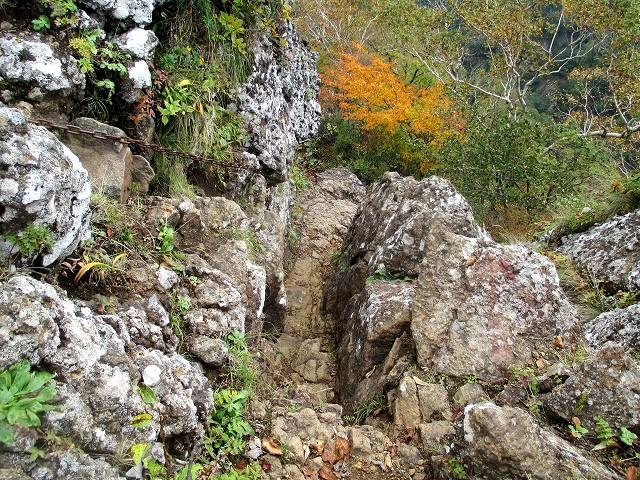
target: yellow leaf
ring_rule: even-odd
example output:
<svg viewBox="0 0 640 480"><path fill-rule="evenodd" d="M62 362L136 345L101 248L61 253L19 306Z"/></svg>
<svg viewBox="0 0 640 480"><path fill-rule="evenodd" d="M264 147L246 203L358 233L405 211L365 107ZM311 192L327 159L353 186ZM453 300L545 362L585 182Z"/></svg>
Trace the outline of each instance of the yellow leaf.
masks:
<svg viewBox="0 0 640 480"><path fill-rule="evenodd" d="M109 265L102 262L93 261L95 262L90 262L84 265L77 274L74 280L77 283L87 272L93 268L98 267L109 267Z"/></svg>
<svg viewBox="0 0 640 480"><path fill-rule="evenodd" d="M184 79L179 82L178 86L182 87L187 86L192 84L192 82L188 79Z"/></svg>

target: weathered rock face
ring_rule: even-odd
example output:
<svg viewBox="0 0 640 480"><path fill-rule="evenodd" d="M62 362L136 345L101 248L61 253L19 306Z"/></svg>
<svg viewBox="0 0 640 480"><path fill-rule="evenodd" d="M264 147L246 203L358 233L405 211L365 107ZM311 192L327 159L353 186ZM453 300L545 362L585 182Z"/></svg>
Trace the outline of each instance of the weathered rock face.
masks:
<svg viewBox="0 0 640 480"><path fill-rule="evenodd" d="M640 304L635 304L623 309L618 309L603 313L590 321L584 327L586 340L592 348L596 349L602 346L609 341L613 341L627 350L637 348L640 344Z"/></svg>
<svg viewBox="0 0 640 480"><path fill-rule="evenodd" d="M640 290L640 209L631 213L616 217L583 233L567 236L562 239L562 244L559 250L569 256L575 263L581 272L602 282L604 286L613 292L620 290L626 291L635 290Z"/></svg>
<svg viewBox="0 0 640 480"><path fill-rule="evenodd" d="M84 94L85 82L85 76L80 71L76 60L68 53L62 53L54 38L40 33L16 34L9 32L3 32L0 36L0 79L10 84L14 84L21 88L27 87L29 90L27 94L30 99L38 101L48 96L71 97L76 100L81 100Z"/></svg>
<svg viewBox="0 0 640 480"><path fill-rule="evenodd" d="M83 4L104 15L111 17L116 20L123 21L127 23L133 23L140 26L144 26L151 23L153 10L155 6L164 3L164 0L80 0L79 3Z"/></svg>
<svg viewBox="0 0 640 480"><path fill-rule="evenodd" d="M58 434L70 437L77 444L92 452L115 453L124 442L155 441L161 435L176 440L175 449L188 450L202 438L203 430L202 422L212 405L212 391L209 383L198 366L189 362L177 354L167 354L135 344L126 330L115 331L112 327L113 319L92 314L88 308L77 305L67 299L51 286L25 276L16 276L1 285L0 308L3 346L0 369L26 358L36 365L44 363L47 369L56 375L60 408L47 413L44 418L44 427ZM157 400L151 405L145 405L136 390L143 381L153 388ZM152 415L153 419L148 427L136 428L131 425L132 418L145 411Z"/></svg>
<svg viewBox="0 0 640 480"><path fill-rule="evenodd" d="M388 173L380 183L373 186L362 203L350 228L342 255L327 291L325 307L340 318L338 325L338 393L345 406L351 407L391 388L415 355L418 366L433 373L456 377L474 376L488 383L505 384L509 378L508 367L536 364L543 367L556 358L555 336L561 336L565 347L571 346L577 317L576 311L561 290L554 266L548 259L521 246L504 246L492 241L475 222L468 204L446 180L434 177L418 181Z"/></svg>
<svg viewBox="0 0 640 480"><path fill-rule="evenodd" d="M560 480L571 478L619 479L619 477L602 465L588 458L575 447L551 431L540 428L529 414L520 409L508 407L499 407L492 403L485 402L468 406L464 414L464 441L454 448L453 453L459 456L470 478L491 480L498 478Z"/></svg>
<svg viewBox="0 0 640 480"><path fill-rule="evenodd" d="M298 142L311 136L319 128L320 108L316 98L318 90L318 75L315 67L316 57L302 42L292 24L286 20L281 26L280 36L287 41L281 53L277 52L273 44L266 34L259 34L249 46L254 55L253 71L244 85L240 88L238 98L238 110L246 120L250 147L248 152L256 157L263 169L264 175L270 183L277 183L287 179L294 152Z"/></svg>
<svg viewBox="0 0 640 480"><path fill-rule="evenodd" d="M339 260L340 267L334 275L328 288L327 307L330 311L340 312L351 297L362 289L366 279L380 269L392 276L416 277L427 246L426 239L432 224L437 219L454 232L471 237L482 236L481 230L474 220L471 209L462 196L458 194L449 182L439 177L431 177L418 182L410 177L401 178L397 173L387 173L380 183L374 185L360 206L347 235L343 252Z"/></svg>
<svg viewBox="0 0 640 480"><path fill-rule="evenodd" d="M41 258L42 265L47 266L71 253L88 233L90 189L87 173L76 156L51 133L45 128L29 124L20 110L0 106L0 188L0 236L20 232L31 222L48 227L52 233L53 245ZM0 258L8 258L14 253L14 246L0 239Z"/></svg>
<svg viewBox="0 0 640 480"><path fill-rule="evenodd" d="M296 201L301 211L297 213L303 217L301 224L291 227L298 230L293 262L285 283L287 294L287 316L284 331L290 334L308 338L320 336L334 329L330 320L321 316L322 290L330 271L332 257L340 250L342 239L356 211L358 201L364 193L364 188L356 176L345 169L332 169L318 175L314 184L306 191L301 193Z"/></svg>
<svg viewBox="0 0 640 480"><path fill-rule="evenodd" d="M578 313L562 292L554 266L548 259L521 246L504 246L487 239L475 239L452 233L440 226L432 228L426 239L427 248L421 265L412 307L411 330L416 347L418 363L439 373L456 376L474 375L489 383L500 383L508 380L508 367L515 365L524 366L541 360L543 366L555 359L554 339L557 334L570 341Z"/></svg>
<svg viewBox="0 0 640 480"><path fill-rule="evenodd" d="M93 191L101 192L125 204L129 195L129 191L132 181L132 173L135 162L131 151L128 146L109 140L98 139L88 135L65 134L62 138L63 143L78 157L84 167L88 172ZM90 118L81 117L74 120L73 124L81 128L124 138L124 132L118 128L107 125ZM148 191L148 183L142 187Z"/></svg>
<svg viewBox="0 0 640 480"><path fill-rule="evenodd" d="M602 416L613 428L635 426L640 423L640 368L635 360L624 352L624 348L610 341L590 358L561 385L548 394L543 396L545 407L562 417L570 423L573 416L578 416L589 429L594 425L594 417Z"/></svg>

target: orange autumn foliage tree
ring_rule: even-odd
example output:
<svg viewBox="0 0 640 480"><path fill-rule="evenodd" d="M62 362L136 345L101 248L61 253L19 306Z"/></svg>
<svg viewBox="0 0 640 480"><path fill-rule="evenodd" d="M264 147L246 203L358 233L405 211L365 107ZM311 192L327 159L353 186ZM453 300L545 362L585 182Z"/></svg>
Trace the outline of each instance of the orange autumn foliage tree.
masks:
<svg viewBox="0 0 640 480"><path fill-rule="evenodd" d="M323 84L331 89L331 95L338 104L344 118L361 122L366 130L382 129L392 132L401 127L413 134L423 137L427 137L432 144L439 145L456 131L455 122L449 122L451 111L451 102L440 84L425 88L407 84L394 72L391 64L372 54L365 54L362 49L357 49L356 54L342 53L335 67L323 76Z"/></svg>

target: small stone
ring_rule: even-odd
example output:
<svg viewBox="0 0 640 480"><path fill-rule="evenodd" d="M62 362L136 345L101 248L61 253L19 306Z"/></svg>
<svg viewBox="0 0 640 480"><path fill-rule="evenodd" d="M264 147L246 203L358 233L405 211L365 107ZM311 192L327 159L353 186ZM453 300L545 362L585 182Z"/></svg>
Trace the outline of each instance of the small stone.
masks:
<svg viewBox="0 0 640 480"><path fill-rule="evenodd" d="M212 338L201 335L193 335L188 337L185 342L185 347L187 351L197 357L205 363L215 367L220 367L226 362L229 356L228 352L228 348L226 344L223 340L216 338Z"/></svg>
<svg viewBox="0 0 640 480"><path fill-rule="evenodd" d="M453 396L453 400L456 405L460 405L464 406L470 403L474 403L482 400L486 398L487 396L484 390L480 384L476 383L468 383L461 386L456 392Z"/></svg>
<svg viewBox="0 0 640 480"><path fill-rule="evenodd" d="M144 368L142 375L144 384L150 387L152 387L156 385L160 382L162 371L157 365L151 364Z"/></svg>
<svg viewBox="0 0 640 480"><path fill-rule="evenodd" d="M175 286L178 283L179 279L178 275L173 271L168 269L163 266L160 266L157 272L157 279L160 286L165 290L169 290Z"/></svg>
<svg viewBox="0 0 640 480"><path fill-rule="evenodd" d="M115 43L124 51L131 54L134 58L148 61L152 59L154 51L160 41L152 30L147 30L140 28L134 28L115 38Z"/></svg>

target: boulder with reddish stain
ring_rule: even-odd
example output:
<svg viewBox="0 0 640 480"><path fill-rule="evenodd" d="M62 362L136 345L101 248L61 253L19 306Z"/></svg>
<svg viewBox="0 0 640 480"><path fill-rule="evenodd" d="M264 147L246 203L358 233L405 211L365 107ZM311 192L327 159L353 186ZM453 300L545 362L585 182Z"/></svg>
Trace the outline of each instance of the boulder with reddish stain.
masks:
<svg viewBox="0 0 640 480"><path fill-rule="evenodd" d="M554 336L561 335L566 338L565 349L569 345L577 317L575 308L568 300L559 286L558 276L552 263L543 256L522 246L498 244L487 238L473 238L453 233L444 225L433 226L426 240L427 248L421 266L412 308L412 320L411 327L420 366L431 369L438 373L456 376L474 375L489 383L501 383L508 379L508 368L514 365L543 364L555 357Z"/></svg>

